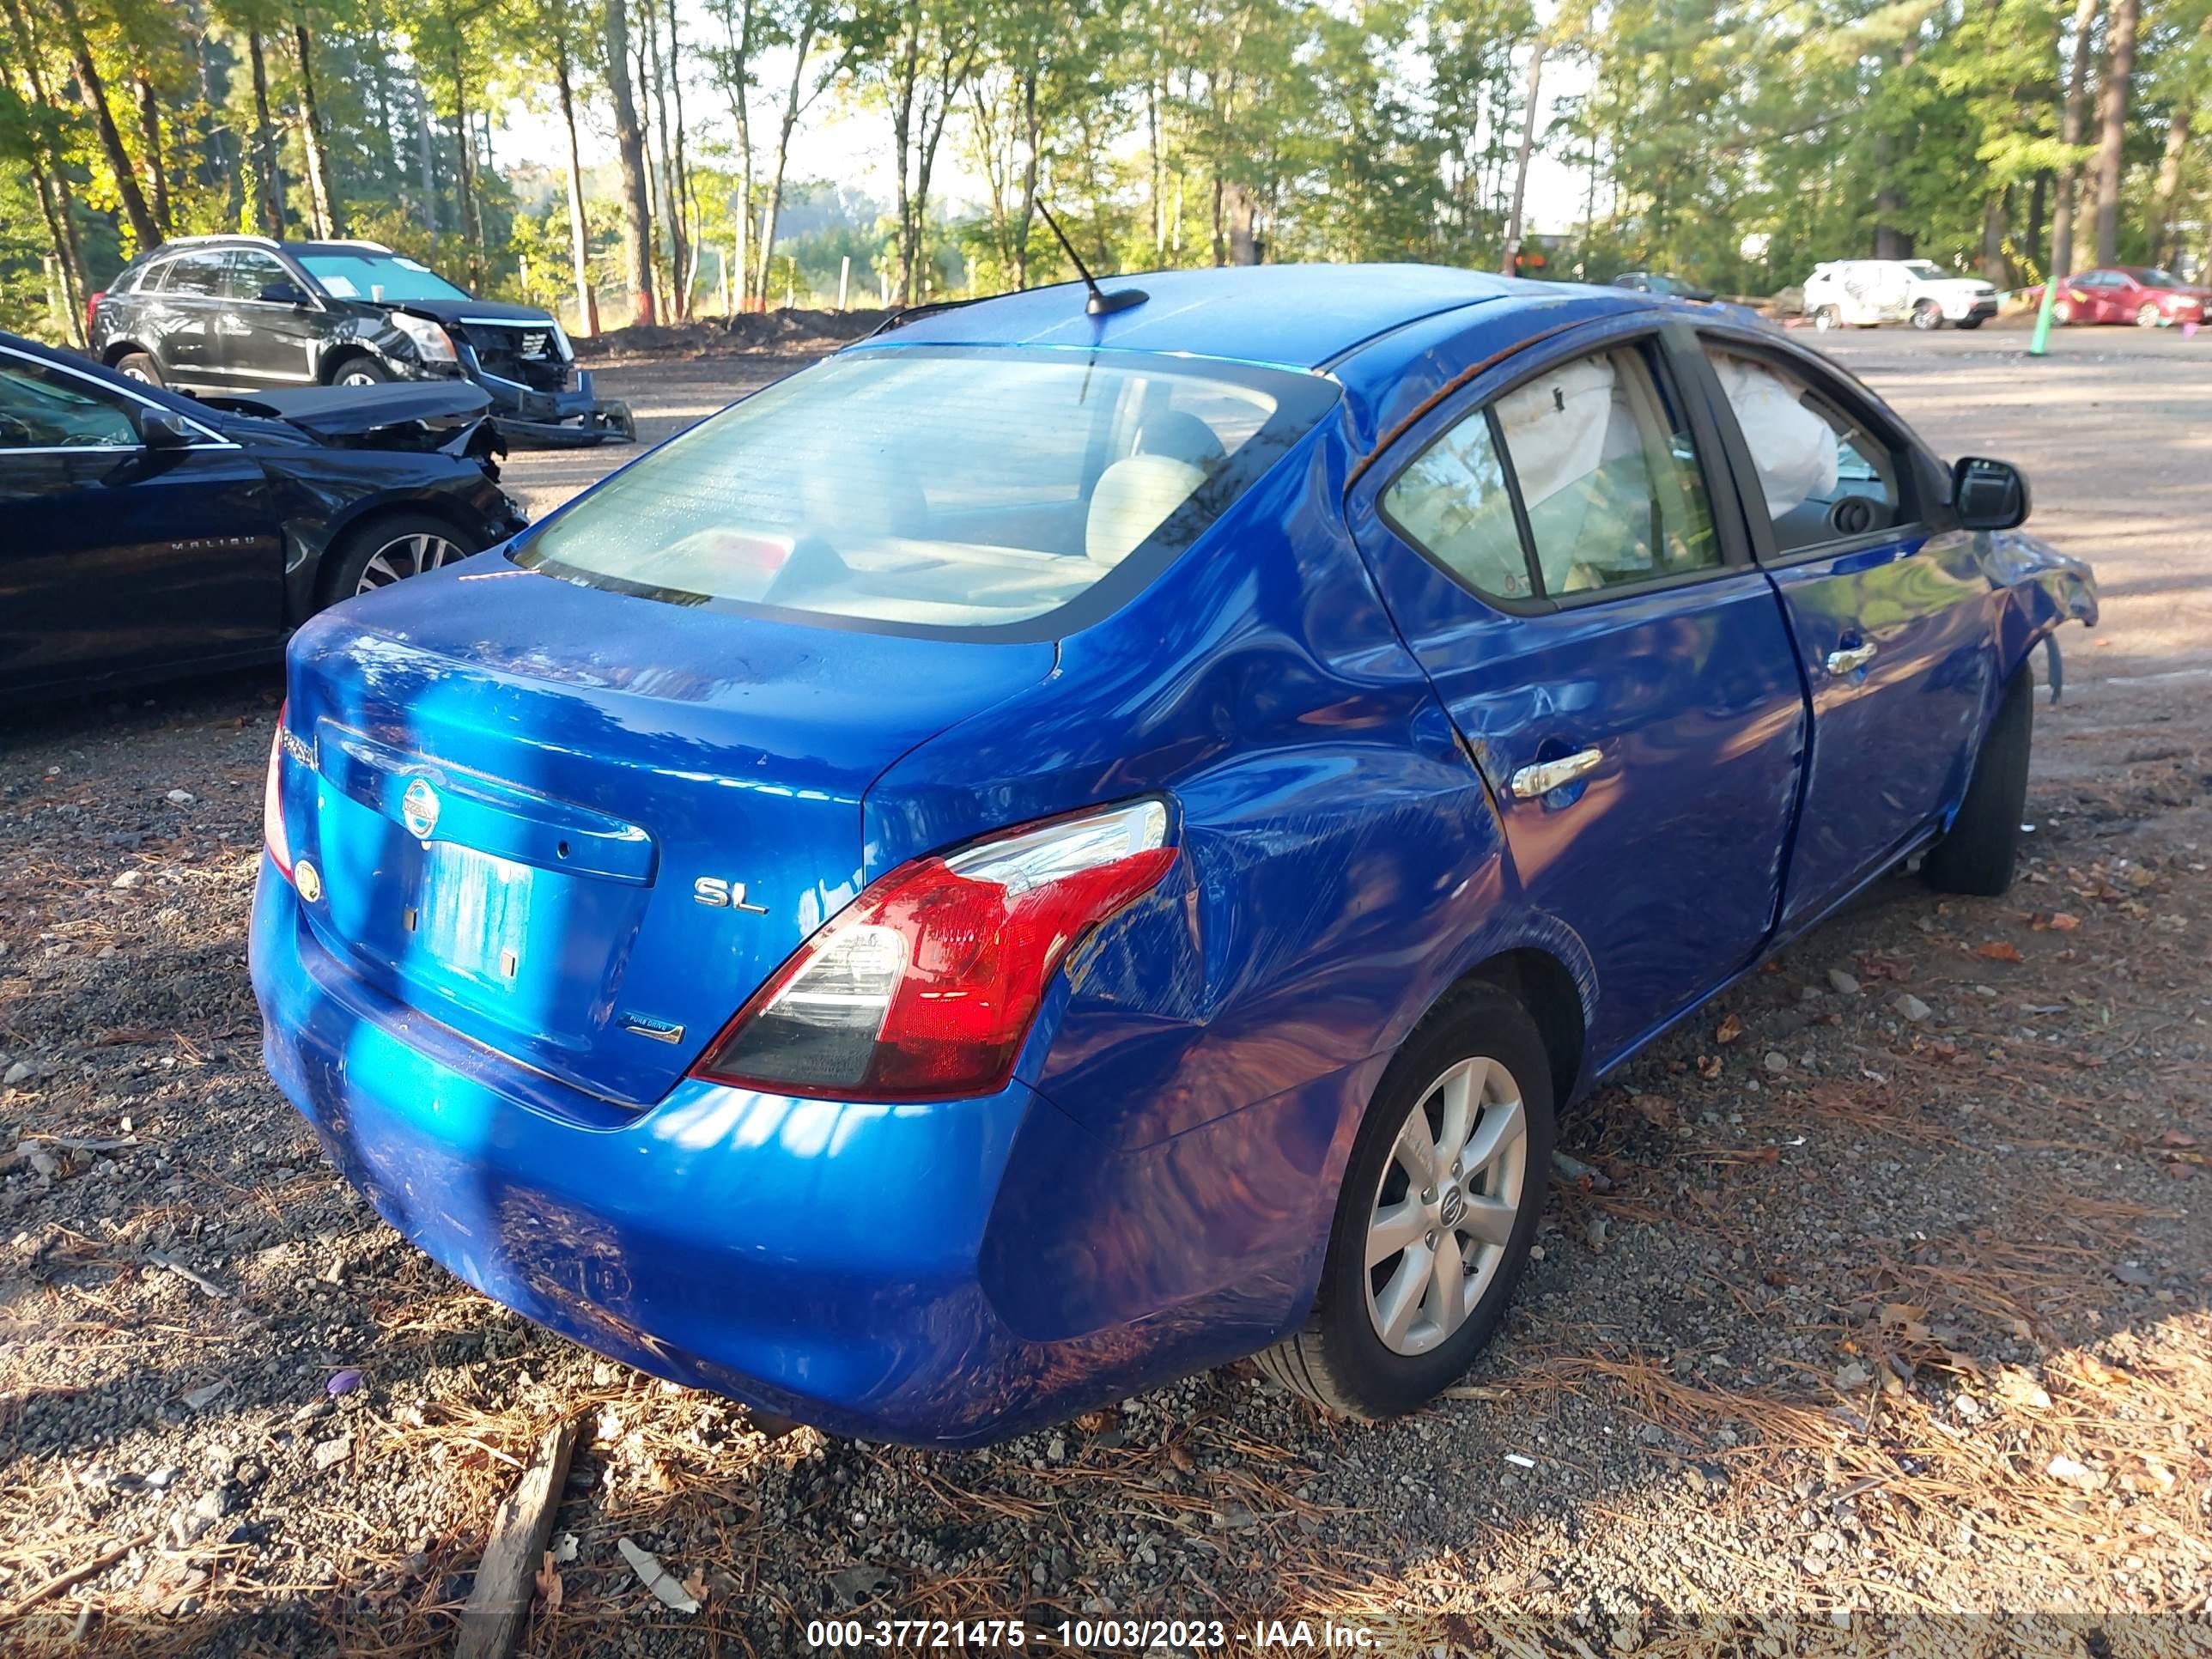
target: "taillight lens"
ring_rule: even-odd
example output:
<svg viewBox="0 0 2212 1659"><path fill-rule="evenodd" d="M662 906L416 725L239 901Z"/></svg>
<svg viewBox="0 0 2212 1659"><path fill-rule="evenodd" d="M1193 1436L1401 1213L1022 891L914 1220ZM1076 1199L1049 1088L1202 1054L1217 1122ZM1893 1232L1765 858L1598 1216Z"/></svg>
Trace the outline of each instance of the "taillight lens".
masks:
<svg viewBox="0 0 2212 1659"><path fill-rule="evenodd" d="M1059 964L1079 939L1154 886L1176 860L1164 804L1146 799L1000 835L951 854L915 860L879 878L803 946L744 1006L694 1070L711 1081L789 1094L875 1099L940 1098L992 1092L1004 1085Z"/></svg>
<svg viewBox="0 0 2212 1659"><path fill-rule="evenodd" d="M106 296L105 290L90 294L85 301L85 327L88 336L94 326L98 308Z"/></svg>
<svg viewBox="0 0 2212 1659"><path fill-rule="evenodd" d="M293 878L294 860L283 818L282 791L284 754L283 741L286 726L286 709L279 709L264 784L264 847L273 862L288 882Z"/></svg>

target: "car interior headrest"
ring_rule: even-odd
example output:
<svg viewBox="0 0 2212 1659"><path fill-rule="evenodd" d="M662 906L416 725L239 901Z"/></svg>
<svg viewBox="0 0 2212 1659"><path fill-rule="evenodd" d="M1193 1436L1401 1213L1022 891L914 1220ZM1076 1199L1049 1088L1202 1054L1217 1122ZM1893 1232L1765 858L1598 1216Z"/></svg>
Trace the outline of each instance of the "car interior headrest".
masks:
<svg viewBox="0 0 2212 1659"><path fill-rule="evenodd" d="M1227 459L1225 448L1212 428L1197 416L1185 411L1166 411L1143 420L1133 448L1137 454L1167 457L1188 462L1210 475Z"/></svg>
<svg viewBox="0 0 2212 1659"><path fill-rule="evenodd" d="M1206 481L1204 469L1188 461L1164 455L1135 454L1114 463L1103 471L1093 492L1086 524L1085 551L1092 562L1109 566L1117 565L1147 538Z"/></svg>
<svg viewBox="0 0 2212 1659"><path fill-rule="evenodd" d="M803 473L802 498L807 518L814 528L831 535L872 537L922 534L927 507L920 483L908 474L896 475L881 458L863 449L833 460L824 456Z"/></svg>

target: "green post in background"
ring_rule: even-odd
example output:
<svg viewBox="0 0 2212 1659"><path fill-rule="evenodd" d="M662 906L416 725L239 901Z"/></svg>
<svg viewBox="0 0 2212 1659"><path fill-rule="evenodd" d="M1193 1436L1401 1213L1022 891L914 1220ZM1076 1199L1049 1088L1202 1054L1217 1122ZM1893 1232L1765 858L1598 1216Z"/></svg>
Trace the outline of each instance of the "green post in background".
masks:
<svg viewBox="0 0 2212 1659"><path fill-rule="evenodd" d="M2039 356L2047 355L2047 343L2051 326L2056 289L2059 280L2054 276L2045 281L2028 351L2030 356Z"/></svg>

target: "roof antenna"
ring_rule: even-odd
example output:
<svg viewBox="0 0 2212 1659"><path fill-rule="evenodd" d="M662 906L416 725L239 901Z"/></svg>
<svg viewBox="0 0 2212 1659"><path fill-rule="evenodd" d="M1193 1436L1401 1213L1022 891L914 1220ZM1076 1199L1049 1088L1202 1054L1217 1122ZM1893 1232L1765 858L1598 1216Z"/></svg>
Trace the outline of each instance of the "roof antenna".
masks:
<svg viewBox="0 0 2212 1659"><path fill-rule="evenodd" d="M1090 295L1085 306L1086 313L1094 317L1111 314L1146 302L1149 296L1144 290L1127 289L1110 293L1103 291L1041 196L1036 204L1050 230L1076 268Z"/></svg>

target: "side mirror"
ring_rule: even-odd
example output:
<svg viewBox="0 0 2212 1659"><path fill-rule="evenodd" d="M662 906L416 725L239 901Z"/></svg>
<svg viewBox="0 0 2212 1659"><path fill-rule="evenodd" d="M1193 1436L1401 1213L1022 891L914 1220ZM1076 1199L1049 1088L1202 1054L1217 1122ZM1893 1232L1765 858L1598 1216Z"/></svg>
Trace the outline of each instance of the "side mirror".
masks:
<svg viewBox="0 0 2212 1659"><path fill-rule="evenodd" d="M1961 527L1971 531L2001 531L2016 527L2025 521L2031 509L2030 491L2026 479L2018 468L2008 462L1986 458L1962 457L1954 465L1951 474L1953 506Z"/></svg>
<svg viewBox="0 0 2212 1659"><path fill-rule="evenodd" d="M165 410L146 409L139 414L137 424L141 442L149 452L188 447L193 441L193 435L177 415Z"/></svg>
<svg viewBox="0 0 2212 1659"><path fill-rule="evenodd" d="M302 307L311 304L310 296L297 284L288 279L283 279L265 285L259 291L257 298L264 302Z"/></svg>

